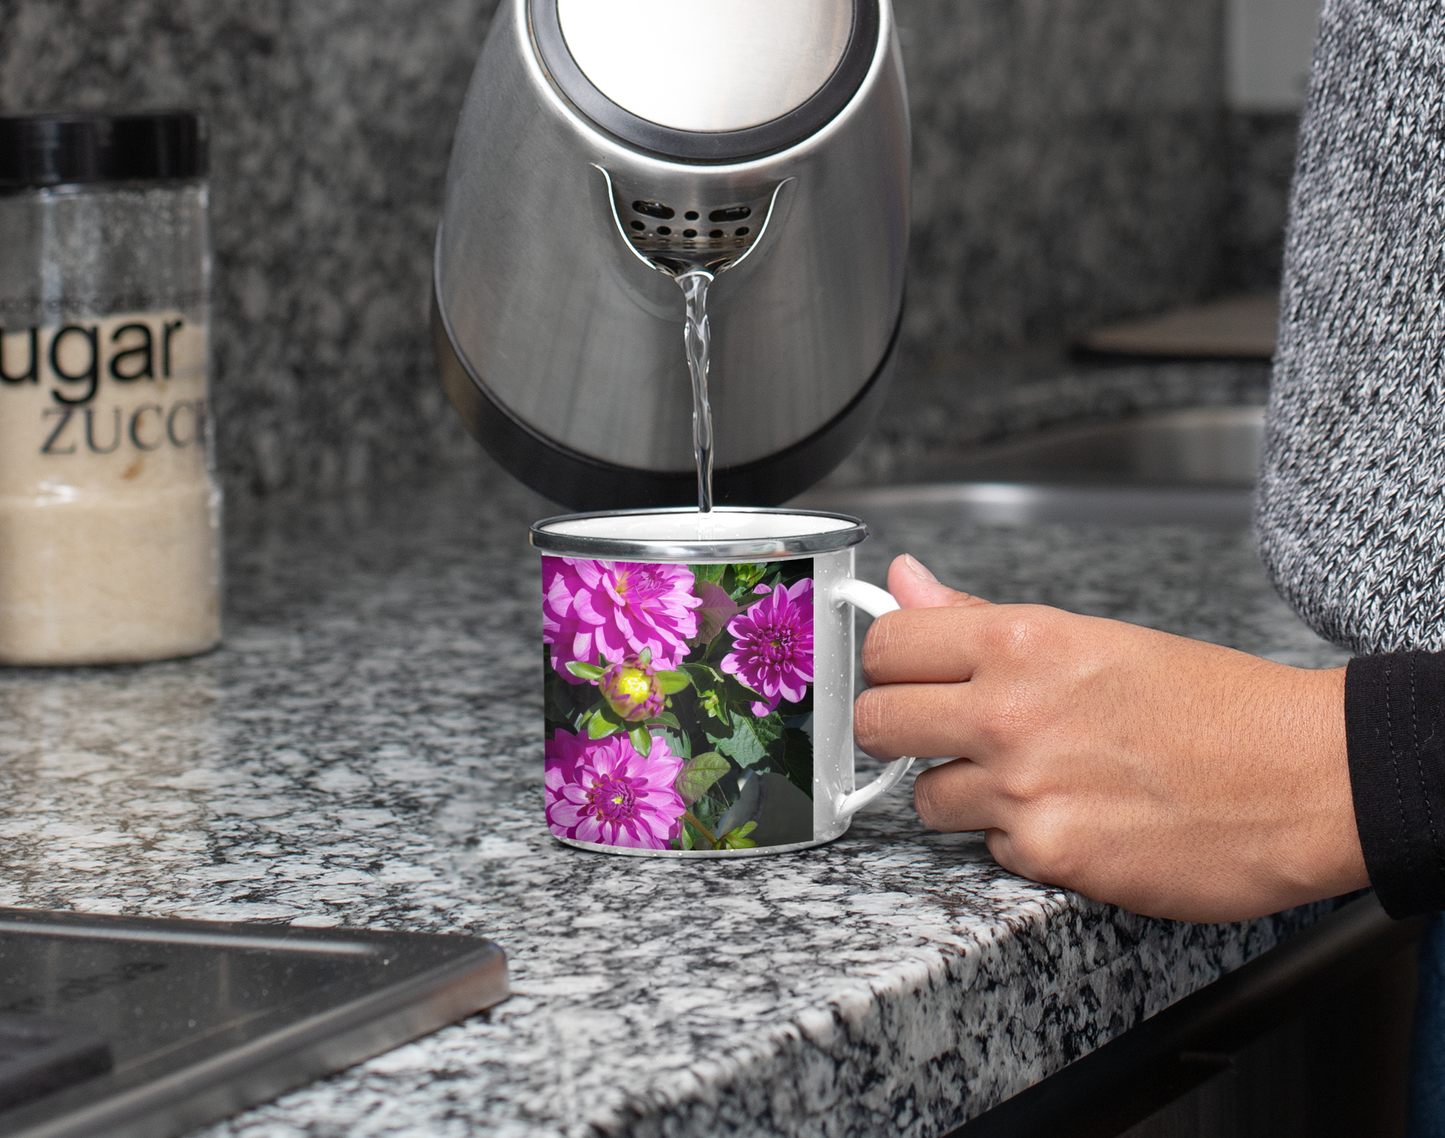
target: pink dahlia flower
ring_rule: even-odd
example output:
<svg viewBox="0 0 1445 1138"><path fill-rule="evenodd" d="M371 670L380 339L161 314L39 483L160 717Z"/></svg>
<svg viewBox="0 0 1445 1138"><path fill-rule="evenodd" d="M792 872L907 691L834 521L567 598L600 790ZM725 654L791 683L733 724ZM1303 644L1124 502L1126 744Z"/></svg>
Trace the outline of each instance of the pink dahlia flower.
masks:
<svg viewBox="0 0 1445 1138"><path fill-rule="evenodd" d="M625 733L598 740L560 730L545 745L545 788L546 818L553 833L560 837L608 845L648 849L667 849L680 834L685 803L674 787L685 761L672 754L666 740L654 736L649 756L640 755Z"/></svg>
<svg viewBox="0 0 1445 1138"><path fill-rule="evenodd" d="M601 660L614 665L649 650L655 670L675 670L690 650L686 640L696 635L698 622L694 610L704 603L693 593L694 575L685 565L612 562L544 556L544 642L551 647L552 665L561 677L573 685L586 682L566 669L569 662L596 665Z"/></svg>
<svg viewBox="0 0 1445 1138"><path fill-rule="evenodd" d="M806 578L789 587L778 585L744 613L732 619L727 627L736 644L721 662L721 670L735 676L764 699L751 704L753 715L764 716L773 711L782 698L795 703L801 701L814 677L813 580Z"/></svg>

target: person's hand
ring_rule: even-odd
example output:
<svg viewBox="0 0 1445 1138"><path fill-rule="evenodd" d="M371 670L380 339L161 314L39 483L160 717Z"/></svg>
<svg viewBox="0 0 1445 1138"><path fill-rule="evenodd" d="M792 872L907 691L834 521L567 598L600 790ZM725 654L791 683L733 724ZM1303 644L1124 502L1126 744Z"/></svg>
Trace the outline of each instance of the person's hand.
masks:
<svg viewBox="0 0 1445 1138"><path fill-rule="evenodd" d="M862 652L869 688L855 703L855 731L859 746L877 758L964 756L920 773L915 784L915 804L925 825L945 832L983 830L994 859L1010 871L1149 915L1196 921L1242 920L1368 885L1354 819L1344 733L1344 669L1313 671L1288 667L1221 647L1122 623L1039 606L994 604L942 586L914 559L899 557L890 569L889 588L903 609L875 620Z"/></svg>

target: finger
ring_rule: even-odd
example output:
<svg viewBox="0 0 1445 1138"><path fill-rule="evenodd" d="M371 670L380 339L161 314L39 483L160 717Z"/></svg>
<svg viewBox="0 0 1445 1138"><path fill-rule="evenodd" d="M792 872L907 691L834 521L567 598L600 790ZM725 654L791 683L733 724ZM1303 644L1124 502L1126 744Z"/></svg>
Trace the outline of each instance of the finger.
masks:
<svg viewBox="0 0 1445 1138"><path fill-rule="evenodd" d="M915 806L922 822L931 829L946 833L979 830L995 830L1002 820L999 799L993 790L989 772L967 759L959 759L922 771L914 782Z"/></svg>
<svg viewBox="0 0 1445 1138"><path fill-rule="evenodd" d="M973 723L976 692L967 684L898 684L868 689L857 698L854 710L854 734L857 745L875 758L890 760L906 755L922 758L949 758L963 754L983 759L982 748L986 742Z"/></svg>
<svg viewBox="0 0 1445 1138"><path fill-rule="evenodd" d="M986 600L950 588L938 582L931 572L910 555L904 554L894 559L888 574L888 588L903 609L982 605L989 604Z"/></svg>
<svg viewBox="0 0 1445 1138"><path fill-rule="evenodd" d="M983 655L980 635L993 621L1001 608L984 603L974 606L905 609L888 613L874 621L865 638L862 656L865 681L870 685L902 683L959 683L971 678Z"/></svg>
<svg viewBox="0 0 1445 1138"><path fill-rule="evenodd" d="M1033 855L1025 833L989 827L985 835L985 841L991 855L1001 867L1016 875L1048 885L1065 885L1070 888L1079 889L1081 882L1076 880L1064 881L1045 860Z"/></svg>

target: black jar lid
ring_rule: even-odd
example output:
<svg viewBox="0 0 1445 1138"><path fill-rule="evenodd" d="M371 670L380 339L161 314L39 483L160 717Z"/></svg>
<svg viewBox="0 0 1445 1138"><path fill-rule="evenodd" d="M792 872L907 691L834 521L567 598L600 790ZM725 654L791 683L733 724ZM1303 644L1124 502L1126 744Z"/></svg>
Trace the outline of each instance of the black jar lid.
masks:
<svg viewBox="0 0 1445 1138"><path fill-rule="evenodd" d="M192 179L207 174L207 138L203 118L191 111L170 110L133 113L45 113L0 115L0 189L124 181Z"/></svg>

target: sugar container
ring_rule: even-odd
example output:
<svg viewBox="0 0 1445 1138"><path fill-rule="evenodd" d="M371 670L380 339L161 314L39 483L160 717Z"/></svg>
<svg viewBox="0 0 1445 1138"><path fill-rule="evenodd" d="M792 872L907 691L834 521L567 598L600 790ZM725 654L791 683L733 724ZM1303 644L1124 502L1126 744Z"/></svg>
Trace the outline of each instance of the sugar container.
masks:
<svg viewBox="0 0 1445 1138"><path fill-rule="evenodd" d="M220 640L220 496L214 473L208 370L210 248L207 218L206 139L202 120L191 112L0 116L0 614L0 664L46 665L138 662L201 653Z"/></svg>

